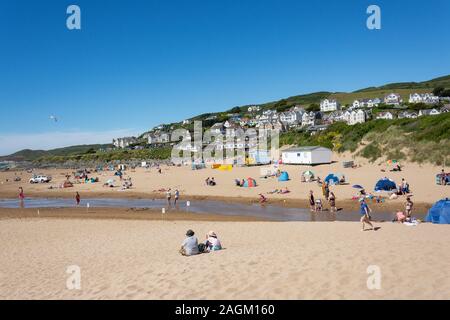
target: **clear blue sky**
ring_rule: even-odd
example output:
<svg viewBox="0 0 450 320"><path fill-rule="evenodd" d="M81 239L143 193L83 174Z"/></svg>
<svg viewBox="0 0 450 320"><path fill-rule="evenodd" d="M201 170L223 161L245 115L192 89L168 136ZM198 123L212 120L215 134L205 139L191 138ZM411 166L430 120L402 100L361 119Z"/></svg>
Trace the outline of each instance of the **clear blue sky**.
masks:
<svg viewBox="0 0 450 320"><path fill-rule="evenodd" d="M139 133L163 122L178 121L204 112L224 110L239 105L267 102L293 95L323 90L336 91L350 91L365 87L399 81L421 81L450 73L450 1L446 0L381 0L311 1L289 0L141 0L117 1L107 0L39 1L1 0L0 5L0 155L24 148L47 148L77 143L108 142L112 136ZM366 10L369 4L378 4L382 11L382 30L372 32L366 28ZM81 6L82 31L69 31L66 27L66 9L71 3ZM57 123L48 120L51 114L60 117Z"/></svg>

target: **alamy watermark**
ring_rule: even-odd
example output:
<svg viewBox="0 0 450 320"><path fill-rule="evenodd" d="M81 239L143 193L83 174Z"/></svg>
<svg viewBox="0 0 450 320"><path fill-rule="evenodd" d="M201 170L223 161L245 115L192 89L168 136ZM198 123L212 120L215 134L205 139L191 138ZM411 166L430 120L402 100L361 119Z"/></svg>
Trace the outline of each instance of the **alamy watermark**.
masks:
<svg viewBox="0 0 450 320"><path fill-rule="evenodd" d="M76 265L72 265L67 267L66 272L69 276L66 280L66 288L69 290L81 290L81 268Z"/></svg>
<svg viewBox="0 0 450 320"><path fill-rule="evenodd" d="M171 159L174 164L180 164L206 162L212 162L218 164L245 164L248 156L251 155L258 157L263 156L275 160L279 160L279 129L256 129L252 128L244 129L240 127L231 128L210 128L204 132L201 121L194 121L194 131L191 132L186 129L177 129L172 132L171 137L171 141L177 141L172 150Z"/></svg>
<svg viewBox="0 0 450 320"><path fill-rule="evenodd" d="M77 5L71 5L67 7L66 13L69 14L66 21L66 25L69 30L81 30L81 10L79 6Z"/></svg>
<svg viewBox="0 0 450 320"><path fill-rule="evenodd" d="M377 5L370 5L367 9L367 14L371 15L367 18L366 25L369 30L380 30L381 28L381 8Z"/></svg>
<svg viewBox="0 0 450 320"><path fill-rule="evenodd" d="M369 276L366 283L369 290L381 290L381 280L382 282L381 268L377 265L371 265L369 266L368 266L366 271Z"/></svg>

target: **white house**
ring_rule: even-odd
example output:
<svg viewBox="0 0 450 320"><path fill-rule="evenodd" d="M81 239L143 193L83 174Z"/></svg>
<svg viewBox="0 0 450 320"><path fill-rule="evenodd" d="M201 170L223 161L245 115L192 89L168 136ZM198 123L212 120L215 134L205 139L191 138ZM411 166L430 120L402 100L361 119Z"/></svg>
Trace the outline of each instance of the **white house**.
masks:
<svg viewBox="0 0 450 320"><path fill-rule="evenodd" d="M418 116L436 115L437 115L441 114L440 110L433 108L434 109L430 109L420 110Z"/></svg>
<svg viewBox="0 0 450 320"><path fill-rule="evenodd" d="M390 112L382 112L377 115L376 119L381 119L390 120L394 119L394 115Z"/></svg>
<svg viewBox="0 0 450 320"><path fill-rule="evenodd" d="M125 148L133 144L138 142L137 138L135 137L123 137L125 138L121 138L113 139L113 145L117 148Z"/></svg>
<svg viewBox="0 0 450 320"><path fill-rule="evenodd" d="M310 113L306 112L302 115L302 119L301 124L303 126L311 126L316 124L317 120L316 114L312 111L308 112Z"/></svg>
<svg viewBox="0 0 450 320"><path fill-rule="evenodd" d="M358 110L356 110L349 112L347 110L344 116L348 125L353 125L366 122L367 116L366 112L360 109Z"/></svg>
<svg viewBox="0 0 450 320"><path fill-rule="evenodd" d="M327 148L316 146L311 146L309 147L300 147L292 148L282 151L282 162L285 164L306 164L310 165L330 163L332 162L332 151Z"/></svg>
<svg viewBox="0 0 450 320"><path fill-rule="evenodd" d="M302 119L302 113L294 111L289 111L281 113L280 114L279 119L283 124L288 125L295 125L300 123Z"/></svg>
<svg viewBox="0 0 450 320"><path fill-rule="evenodd" d="M338 101L334 99L325 99L320 102L320 111L324 112L335 111L340 109L340 105Z"/></svg>
<svg viewBox="0 0 450 320"><path fill-rule="evenodd" d="M403 102L403 101L400 95L395 93L390 93L384 97L384 103L388 105L398 105Z"/></svg>
<svg viewBox="0 0 450 320"><path fill-rule="evenodd" d="M436 96L431 93L426 93L422 94L416 93L412 93L414 94L410 94L409 101L409 103L419 103L434 104L439 103L439 97Z"/></svg>
<svg viewBox="0 0 450 320"><path fill-rule="evenodd" d="M365 108L372 108L378 106L381 102L382 101L378 98L374 98L376 99L367 99L355 100L352 105L353 110L354 109Z"/></svg>
<svg viewBox="0 0 450 320"><path fill-rule="evenodd" d="M410 119L414 119L418 117L418 114L414 112L405 111L398 113L398 118L401 119L405 119L403 118Z"/></svg>

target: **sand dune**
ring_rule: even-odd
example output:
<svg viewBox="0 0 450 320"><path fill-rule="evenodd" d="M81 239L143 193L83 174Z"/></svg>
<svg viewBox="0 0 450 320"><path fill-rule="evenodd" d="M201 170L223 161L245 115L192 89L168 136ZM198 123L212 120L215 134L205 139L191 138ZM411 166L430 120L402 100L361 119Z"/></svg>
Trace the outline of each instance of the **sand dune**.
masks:
<svg viewBox="0 0 450 320"><path fill-rule="evenodd" d="M450 252L447 247L450 242L450 227L425 224L413 227L383 222L379 231L361 232L358 223L339 223L209 222L52 219L38 219L29 218L0 220L0 240L2 247L0 254L0 299L304 299L450 299ZM219 252L186 258L178 255L177 251L187 228L193 228L201 240L206 232L213 228L221 237L226 250ZM66 268L74 264L81 268L81 290L68 290ZM377 265L381 272L381 290L367 289L368 265Z"/></svg>

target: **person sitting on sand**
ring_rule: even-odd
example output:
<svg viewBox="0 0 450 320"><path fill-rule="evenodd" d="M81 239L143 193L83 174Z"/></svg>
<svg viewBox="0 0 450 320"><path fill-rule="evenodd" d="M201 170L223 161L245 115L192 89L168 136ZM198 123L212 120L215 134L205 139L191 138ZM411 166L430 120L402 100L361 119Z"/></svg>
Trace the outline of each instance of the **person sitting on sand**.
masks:
<svg viewBox="0 0 450 320"><path fill-rule="evenodd" d="M362 231L365 231L365 225L366 223L370 225L371 227L370 231L371 230L375 230L374 226L373 225L370 220L370 214L371 210L365 201L365 199L363 198L361 199L360 200L360 213L362 216L360 220L362 224Z"/></svg>
<svg viewBox="0 0 450 320"><path fill-rule="evenodd" d="M209 182L209 185L212 186L216 186L216 183L214 177L212 177Z"/></svg>
<svg viewBox="0 0 450 320"><path fill-rule="evenodd" d="M316 212L320 212L324 210L323 209L322 200L321 199L317 199L315 202L315 210Z"/></svg>
<svg viewBox="0 0 450 320"><path fill-rule="evenodd" d="M181 248L179 252L184 256L189 256L196 255L200 253L199 250L198 240L195 236L195 235L194 231L190 230L189 229L186 233L186 238L183 242L181 246Z"/></svg>
<svg viewBox="0 0 450 320"><path fill-rule="evenodd" d="M336 197L333 192L330 192L330 195L328 200L330 205L330 212L337 212L336 203Z"/></svg>
<svg viewBox="0 0 450 320"><path fill-rule="evenodd" d="M259 197L260 195L259 201L261 204L266 203L268 199L262 194L260 192Z"/></svg>
<svg viewBox="0 0 450 320"><path fill-rule="evenodd" d="M401 211L400 211L396 213L396 221L400 222L398 223L402 223L406 222L406 215Z"/></svg>
<svg viewBox="0 0 450 320"><path fill-rule="evenodd" d="M222 250L222 246L221 243L216 234L214 231L210 231L206 236L206 240L205 245L207 252L216 251Z"/></svg>

